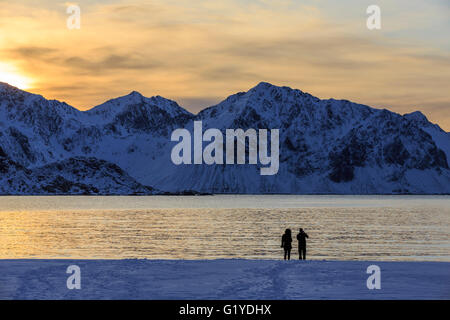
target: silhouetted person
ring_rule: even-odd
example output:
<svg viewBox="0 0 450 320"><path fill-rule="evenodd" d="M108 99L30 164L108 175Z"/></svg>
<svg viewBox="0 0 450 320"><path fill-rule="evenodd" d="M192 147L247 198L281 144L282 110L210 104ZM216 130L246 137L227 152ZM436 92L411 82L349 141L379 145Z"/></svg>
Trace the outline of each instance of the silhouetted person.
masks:
<svg viewBox="0 0 450 320"><path fill-rule="evenodd" d="M304 232L302 228L299 229L299 233L297 236L298 243L299 257L300 261L301 260L303 256L303 260L307 259L306 258L306 238L309 238L307 234Z"/></svg>
<svg viewBox="0 0 450 320"><path fill-rule="evenodd" d="M288 259L289 261L290 259L290 254L292 247L292 240L291 231L290 229L286 229L284 234L283 234L281 243L281 247L284 248L284 260Z"/></svg>

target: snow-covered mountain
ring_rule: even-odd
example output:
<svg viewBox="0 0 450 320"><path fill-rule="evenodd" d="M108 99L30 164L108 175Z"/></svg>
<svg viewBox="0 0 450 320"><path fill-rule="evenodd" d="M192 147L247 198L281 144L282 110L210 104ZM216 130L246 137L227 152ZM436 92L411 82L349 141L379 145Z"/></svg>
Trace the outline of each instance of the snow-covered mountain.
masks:
<svg viewBox="0 0 450 320"><path fill-rule="evenodd" d="M430 122L419 112L403 115L342 100L322 100L299 90L262 83L248 91L232 95L225 100L194 115L183 109L175 102L158 96L147 98L136 92L106 102L87 111L82 112L66 104L37 95L0 83L0 194L50 193L117 194L151 194L158 192L180 193L189 190L210 193L323 193L356 194L393 193L450 194L450 134ZM257 165L174 165L169 155L175 143L170 141L171 132L178 127L191 130L195 120L202 120L204 129L217 128L224 132L228 128L280 129L280 168L277 175L261 176Z"/></svg>
<svg viewBox="0 0 450 320"><path fill-rule="evenodd" d="M53 163L40 167L28 169L7 157L4 152L0 149L0 194L24 195L45 194L78 194L83 195L96 194L100 195L119 194L156 194L160 192L150 187L144 186L131 177L118 166L103 160L99 160L95 158L72 158Z"/></svg>

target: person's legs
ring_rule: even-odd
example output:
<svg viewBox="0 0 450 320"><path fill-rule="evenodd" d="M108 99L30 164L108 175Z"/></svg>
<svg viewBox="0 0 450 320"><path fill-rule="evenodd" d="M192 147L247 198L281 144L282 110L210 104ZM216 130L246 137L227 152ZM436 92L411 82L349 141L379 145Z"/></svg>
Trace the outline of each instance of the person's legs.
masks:
<svg viewBox="0 0 450 320"><path fill-rule="evenodd" d="M288 260L290 260L290 255L291 249L288 249Z"/></svg>
<svg viewBox="0 0 450 320"><path fill-rule="evenodd" d="M303 247L299 247L299 258L300 260L305 259L306 251L305 253L305 248Z"/></svg>
<svg viewBox="0 0 450 320"><path fill-rule="evenodd" d="M287 256L287 250L285 247L284 252L284 260L286 260Z"/></svg>

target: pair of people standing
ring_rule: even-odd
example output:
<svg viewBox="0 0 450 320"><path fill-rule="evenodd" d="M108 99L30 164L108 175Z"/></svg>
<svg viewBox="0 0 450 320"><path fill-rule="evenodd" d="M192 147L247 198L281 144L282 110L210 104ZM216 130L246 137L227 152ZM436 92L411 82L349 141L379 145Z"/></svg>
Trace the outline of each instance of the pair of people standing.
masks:
<svg viewBox="0 0 450 320"><path fill-rule="evenodd" d="M286 228L285 232L282 237L281 247L284 248L284 260L290 260L290 254L292 247L292 241L291 230ZM301 259L305 260L306 258L306 238L309 238L307 234L304 232L302 228L300 228L297 237L298 243L299 257L300 261Z"/></svg>

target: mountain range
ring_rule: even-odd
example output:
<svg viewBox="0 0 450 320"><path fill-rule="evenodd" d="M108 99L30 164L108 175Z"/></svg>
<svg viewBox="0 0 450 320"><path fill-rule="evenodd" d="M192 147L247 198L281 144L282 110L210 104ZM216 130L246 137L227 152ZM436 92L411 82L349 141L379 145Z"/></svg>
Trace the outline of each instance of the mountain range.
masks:
<svg viewBox="0 0 450 320"><path fill-rule="evenodd" d="M404 115L344 100L322 100L302 91L262 82L248 91L232 95L218 104L205 109L195 115L182 108L174 101L158 96L148 98L134 91L125 96L113 99L86 111L81 111L67 104L24 91L4 83L0 83L0 194L191 194L204 193L259 194L273 193L292 194L450 194L450 134L431 122L419 111ZM217 128L224 132L229 128L280 129L280 169L274 176L260 176L259 165L173 165L170 155L174 144L170 139L172 131L178 128L188 128L192 133L193 121L202 120L204 129Z"/></svg>

